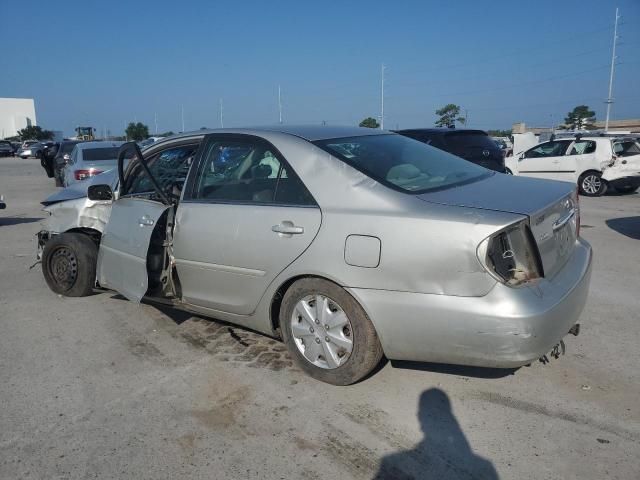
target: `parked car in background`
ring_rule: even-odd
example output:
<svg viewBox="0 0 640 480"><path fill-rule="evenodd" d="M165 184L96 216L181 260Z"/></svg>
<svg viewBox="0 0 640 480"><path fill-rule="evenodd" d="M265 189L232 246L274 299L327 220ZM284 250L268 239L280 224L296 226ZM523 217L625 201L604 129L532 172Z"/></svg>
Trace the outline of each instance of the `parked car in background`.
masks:
<svg viewBox="0 0 640 480"><path fill-rule="evenodd" d="M40 158L42 151L43 147L41 143L37 141L33 140L34 141L24 141L21 146L16 155L24 159L28 159L26 158L33 157Z"/></svg>
<svg viewBox="0 0 640 480"><path fill-rule="evenodd" d="M74 147L82 141L75 140L63 140L59 145L55 156L53 160L53 176L57 186L63 186L63 174L65 165L69 162Z"/></svg>
<svg viewBox="0 0 640 480"><path fill-rule="evenodd" d="M21 143L19 142L11 142L13 149L13 156L17 156L17 152L19 151L21 147Z"/></svg>
<svg viewBox="0 0 640 480"><path fill-rule="evenodd" d="M414 139L445 151L488 169L503 173L505 172L504 155L502 151L485 131L480 130L444 128L427 128L423 129L412 129L398 130L397 133Z"/></svg>
<svg viewBox="0 0 640 480"><path fill-rule="evenodd" d="M565 181L577 184L581 194L587 196L599 196L604 194L610 186L627 193L637 190L640 185L640 159L635 152L638 148L636 141L632 139L578 135L574 138L560 138L538 144L515 156L506 159L507 167L513 174L532 177Z"/></svg>
<svg viewBox="0 0 640 480"><path fill-rule="evenodd" d="M3 140L0 140L0 157L8 157L13 156L13 152L14 152L11 142Z"/></svg>
<svg viewBox="0 0 640 480"><path fill-rule="evenodd" d="M65 187L108 170L115 168L119 147L125 142L107 141L93 141L89 142L78 143L73 149L69 161L65 166L63 172L63 185Z"/></svg>
<svg viewBox="0 0 640 480"><path fill-rule="evenodd" d="M242 325L283 339L294 361L313 378L339 385L354 383L372 371L382 358L515 368L531 362L557 346L565 335L579 332L575 325L587 298L592 261L591 247L580 237L576 188L571 184L498 174L412 139L384 131L355 127L279 127L268 129L221 129L184 134L157 143L141 153L132 142L122 148L137 150L133 161L72 187L75 198L55 203L48 199L46 228L38 234L44 276L51 290L65 296L86 296L99 284L137 302L144 298ZM73 153L94 148L92 144L79 144ZM113 183L121 179L116 196ZM58 198L73 192L59 191Z"/></svg>

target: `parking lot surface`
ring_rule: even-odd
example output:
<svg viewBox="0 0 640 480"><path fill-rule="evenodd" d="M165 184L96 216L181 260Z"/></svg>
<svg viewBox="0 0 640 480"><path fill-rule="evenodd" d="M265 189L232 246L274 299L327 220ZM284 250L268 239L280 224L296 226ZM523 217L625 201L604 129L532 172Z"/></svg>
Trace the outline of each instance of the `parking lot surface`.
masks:
<svg viewBox="0 0 640 480"><path fill-rule="evenodd" d="M351 387L336 387L314 381L293 366L282 343L231 325L147 304L137 305L110 291L83 298L61 298L50 291L35 260L35 234L44 215L39 202L56 189L36 160L1 158L0 163L0 194L4 194L8 209L0 211L0 479L29 478L164 478L303 479L372 478L640 479L640 194L581 199L583 236L592 244L595 256L591 288L579 336L566 338L567 354L545 365L539 362L512 372L428 364L386 363L375 375Z"/></svg>

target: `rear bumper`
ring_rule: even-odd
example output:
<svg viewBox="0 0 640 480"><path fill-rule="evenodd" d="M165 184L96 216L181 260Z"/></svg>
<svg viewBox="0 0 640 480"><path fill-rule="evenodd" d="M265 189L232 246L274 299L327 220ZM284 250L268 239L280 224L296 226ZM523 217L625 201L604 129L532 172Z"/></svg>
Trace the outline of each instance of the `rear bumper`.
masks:
<svg viewBox="0 0 640 480"><path fill-rule="evenodd" d="M420 361L504 368L517 367L530 363L550 351L569 331L579 318L586 301L591 276L592 250L588 243L579 238L574 253L565 266L550 279L542 279L535 287L511 288L498 283L485 297L464 297L364 289L348 289L366 310L378 333L386 356L391 359Z"/></svg>

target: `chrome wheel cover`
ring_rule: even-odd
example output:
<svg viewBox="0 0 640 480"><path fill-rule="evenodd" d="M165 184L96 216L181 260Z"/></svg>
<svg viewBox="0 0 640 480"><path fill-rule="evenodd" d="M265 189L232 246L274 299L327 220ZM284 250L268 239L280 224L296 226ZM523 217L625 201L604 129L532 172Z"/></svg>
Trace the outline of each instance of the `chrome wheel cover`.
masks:
<svg viewBox="0 0 640 480"><path fill-rule="evenodd" d="M582 189L587 193L591 194L595 194L599 192L601 188L602 184L602 180L596 175L591 174L585 177L582 182Z"/></svg>
<svg viewBox="0 0 640 480"><path fill-rule="evenodd" d="M298 349L307 361L316 366L325 369L335 369L342 365L348 360L353 348L353 331L351 323L343 310L337 302L325 296L317 294L305 296L295 306L290 320L293 339Z"/></svg>

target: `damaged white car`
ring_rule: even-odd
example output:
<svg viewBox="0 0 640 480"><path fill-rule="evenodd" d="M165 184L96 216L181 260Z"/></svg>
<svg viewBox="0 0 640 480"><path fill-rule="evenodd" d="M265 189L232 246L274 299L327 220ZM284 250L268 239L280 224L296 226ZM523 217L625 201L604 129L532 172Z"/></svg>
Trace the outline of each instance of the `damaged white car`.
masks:
<svg viewBox="0 0 640 480"><path fill-rule="evenodd" d="M505 165L513 175L565 181L577 184L580 194L586 196L602 196L610 187L621 193L632 193L640 187L640 147L635 138L587 136L578 135L574 138L559 138L538 144L521 153L505 159Z"/></svg>

